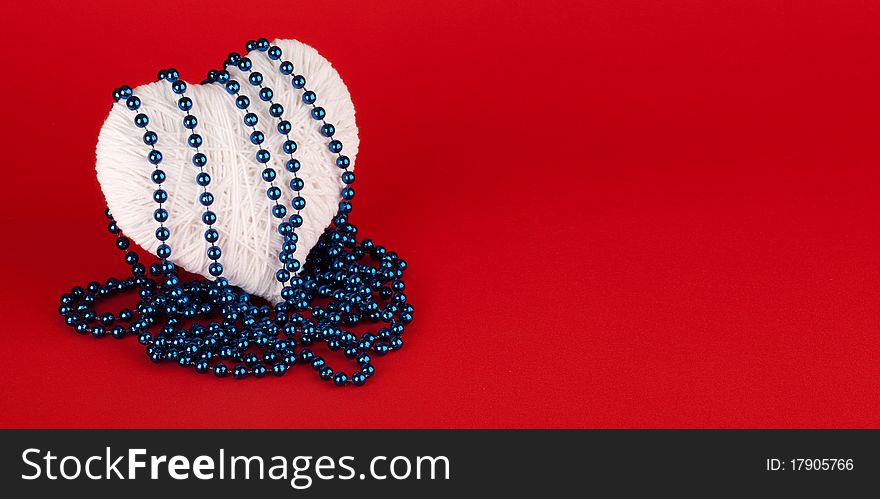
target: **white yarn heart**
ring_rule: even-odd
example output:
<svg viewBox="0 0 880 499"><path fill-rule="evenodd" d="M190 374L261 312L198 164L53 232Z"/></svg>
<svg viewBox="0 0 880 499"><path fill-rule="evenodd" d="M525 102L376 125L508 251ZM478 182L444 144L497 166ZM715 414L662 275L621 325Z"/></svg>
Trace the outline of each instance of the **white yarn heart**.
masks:
<svg viewBox="0 0 880 499"><path fill-rule="evenodd" d="M205 169L213 179L209 188L216 198L212 209L216 214L225 277L233 284L274 303L280 300L280 287L273 277L281 264L278 259L282 238L277 232L277 220L269 213L273 203L265 196L267 185L260 176L264 167L254 160L258 147L249 142L250 129L243 124L243 112L235 107L233 98L218 84L188 85L186 94L194 101L191 113L199 119L196 131L205 139L201 150L209 158ZM185 142L190 132L181 125L184 114L176 106L177 97L166 82L155 82L133 89L142 102L141 111L150 118L149 128L157 133L159 140L155 147L165 156L161 165L167 177L163 187L168 193L167 209L173 262L188 271L209 277L202 215L204 208L197 202L201 189L195 182L196 169L191 162L193 151ZM149 147L142 142L143 130L133 125L133 114L122 100L114 105L100 132L97 147L96 172L107 203L122 231L140 246L156 254L153 192L156 187L150 177L154 167L145 160ZM311 106L302 103L302 91L292 88L289 76L282 75L262 51L250 54L254 69L264 76L263 85L274 90L274 101L284 106L283 118L294 126L289 136L299 145L294 155L303 165L298 175L306 184L301 194L306 200L295 256L302 263L336 213L341 196L340 170L319 131L321 122L310 118ZM301 74L318 97L317 105L326 109L328 122L334 123L338 139L345 145L344 154L354 162L359 146L354 107L347 87L331 64L314 49L296 40L275 40L285 59L294 64L294 74ZM280 149L285 138L276 132L277 119L272 117L243 72L229 66L229 72L252 102L249 110L259 116L258 128L267 137L262 147L272 153L270 165L278 173L276 183L284 193L281 199L290 212L291 191L288 186L293 175L283 167L287 157Z"/></svg>

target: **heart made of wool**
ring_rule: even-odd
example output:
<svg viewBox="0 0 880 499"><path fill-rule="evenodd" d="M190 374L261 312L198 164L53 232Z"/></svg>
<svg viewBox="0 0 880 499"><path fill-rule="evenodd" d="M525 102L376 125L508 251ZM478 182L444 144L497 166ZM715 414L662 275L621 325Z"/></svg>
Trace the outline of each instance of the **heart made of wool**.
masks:
<svg viewBox="0 0 880 499"><path fill-rule="evenodd" d="M199 119L195 131L204 138L200 150L209 158L205 170L212 178L210 189L216 199L210 209L216 213L224 275L233 284L274 303L280 300L280 287L274 276L281 265L278 258L282 240L270 211L274 203L266 197L267 184L260 175L267 165L277 172L276 184L283 189L281 201L291 212L290 201L294 195L288 184L294 176L283 167L289 156L281 151L284 137L275 130L278 120L268 114L268 104L259 100L256 87L249 85L247 74L231 66L226 69L241 85L241 93L251 98L249 111L259 115L258 129L266 135L262 147L272 154L271 162L263 166L254 159L259 147L250 142L251 129L243 123L244 112L235 106L233 97L219 84L188 84L186 95L194 101L190 113ZM177 106L177 97L166 82L159 81L133 88L142 102L141 111L150 118L149 128L159 136L155 147L163 153L162 169L167 177L162 187L168 192L166 225L170 230L171 261L185 270L208 277L208 260L201 216L204 211L198 200L201 189L194 180L198 171L191 161L193 150L186 144L190 131L181 126L184 114ZM134 113L127 109L124 100L114 104L100 132L97 147L96 173L108 206L123 232L141 247L155 253L158 243L155 232L152 172L155 168L145 160L149 148L142 140L144 130L133 125ZM263 85L274 90L273 101L284 106L283 118L292 124L291 138L298 144L294 157L303 165L297 175L306 183L301 193L306 200L295 256L302 263L338 209L341 187L340 172L320 130L321 123L310 116L311 106L302 102L302 90L291 87L291 78L278 72L277 61L270 61L264 51L250 54L254 70L264 75ZM359 146L354 107L347 87L331 64L314 49L296 40L277 40L273 43L283 50L283 59L294 64L294 73L306 77L307 87L318 95L316 104L326 109L327 116L353 165Z"/></svg>

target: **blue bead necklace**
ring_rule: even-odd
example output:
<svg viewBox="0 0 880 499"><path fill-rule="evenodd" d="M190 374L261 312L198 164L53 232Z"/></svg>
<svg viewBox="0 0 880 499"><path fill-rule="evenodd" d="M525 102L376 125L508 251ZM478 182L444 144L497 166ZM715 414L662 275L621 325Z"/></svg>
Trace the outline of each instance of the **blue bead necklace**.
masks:
<svg viewBox="0 0 880 499"><path fill-rule="evenodd" d="M127 85L114 90L113 96L135 114L133 124L143 130L151 179L157 187L153 194L158 258L147 270L107 209L108 227L130 268L130 277L76 286L62 296L59 313L76 332L102 338L108 333L117 340L134 334L152 362L176 362L199 373L213 372L216 377L261 378L269 373L281 377L293 364L309 364L323 381L332 380L336 386L363 385L375 372L372 355L380 356L403 347L403 330L412 322L414 309L407 301L402 276L408 264L395 253L366 239L357 239L357 227L350 222L355 175L331 124L326 121L326 111L317 104L317 95L306 87L306 77L294 73L293 63L282 60L282 50L264 38L246 42L246 56L231 52L220 70L210 70L204 83L223 85L242 113L263 179L267 184L266 196L272 201L271 216L278 220L277 229L282 238L276 279L280 285L282 301L272 306L255 304L247 292L229 284L223 273L216 214L210 209L216 200L208 188L212 179L204 169L209 158L200 150L204 139L197 133L198 119L190 113L194 102L186 94L187 86L174 68L160 71L157 79L167 82L183 115L182 124L190 133L186 142L193 150L192 163L198 169L194 180L201 189L200 198L209 261L208 272L214 279L182 281L170 257L167 202L169 194L161 187L165 180L158 134L149 128L149 117L141 111L141 101ZM284 108L273 100L274 90L265 86L262 74L253 70L251 55L264 55L301 95L336 161L344 185L337 213L303 263L294 257L298 240L296 230L304 224L301 212L307 202L301 194L305 184L298 175L302 165L294 156L298 145L288 136L293 126L283 118ZM283 192L275 183L277 172L271 165L271 153L262 147L266 135L258 129L258 116L249 110L253 103L229 72L230 67L242 73L276 122L276 131L283 136L284 167L294 175L290 183L292 213L280 202ZM139 298L134 309L123 308L115 314L94 310L99 298L137 290ZM355 371L335 370L310 347L321 344L356 362ZM368 324L379 324L374 332L355 332Z"/></svg>

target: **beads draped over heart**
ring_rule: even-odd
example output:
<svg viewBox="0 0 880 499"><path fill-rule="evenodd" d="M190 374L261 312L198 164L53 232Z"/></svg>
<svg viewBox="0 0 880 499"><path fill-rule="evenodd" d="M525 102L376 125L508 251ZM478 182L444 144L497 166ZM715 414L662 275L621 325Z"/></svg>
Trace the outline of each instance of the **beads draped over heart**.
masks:
<svg viewBox="0 0 880 499"><path fill-rule="evenodd" d="M255 147L254 161L262 167L261 176L268 186L265 194L273 203L270 215L278 221L276 229L283 241L278 253L280 264L275 277L281 289L282 300L273 306L255 304L248 293L230 284L223 275L222 254L213 206L215 197L208 189L212 177L204 170L209 158L201 149L205 139L197 132L198 120L191 112L194 102L186 95L187 87L175 68L159 71L159 80L168 83L169 97L177 100L192 156L204 224L211 279L183 281L171 260L167 209L168 193L161 187L166 178L157 133L149 128L150 117L141 110L141 101L127 85L114 90L114 98L134 114L133 125L143 131L143 143L149 147L146 157L156 189L153 194L158 261L145 268L107 209L108 227L132 272L129 277L75 287L62 296L59 311L66 323L79 333L101 338L109 331L115 339L135 334L153 362L172 361L201 373L212 371L217 377L262 378L269 372L279 377L297 363L309 364L323 381L332 380L335 385L362 385L376 372L371 357L403 348L403 331L413 318L414 309L407 301L402 276L408 264L396 254L366 239L357 239L357 227L350 222L355 177L336 132L303 75L294 73L294 64L282 60L282 49L263 38L246 42L247 54L230 53L222 69L210 71L204 83L223 85L250 131L249 140ZM263 75L253 70L251 55L267 57L280 74L290 77L290 86L299 91L336 161L343 187L337 213L302 265L295 257L297 230L304 223L300 211L305 207L304 184L297 174L302 166L294 156L298 146L289 136L291 125L284 117L284 106L273 101L274 90L264 85ZM290 184L292 215L282 203L282 190L275 184L276 172L270 165L272 153L262 147L265 139L256 114L248 110L259 101L268 106L277 132L285 137L282 147L285 168L294 174ZM94 307L99 298L136 289L140 298L134 310L98 314ZM319 343L357 362L355 371L335 370L308 346ZM259 100L254 102L228 70L230 66L238 69L257 92ZM373 332L355 332L363 324L383 324Z"/></svg>

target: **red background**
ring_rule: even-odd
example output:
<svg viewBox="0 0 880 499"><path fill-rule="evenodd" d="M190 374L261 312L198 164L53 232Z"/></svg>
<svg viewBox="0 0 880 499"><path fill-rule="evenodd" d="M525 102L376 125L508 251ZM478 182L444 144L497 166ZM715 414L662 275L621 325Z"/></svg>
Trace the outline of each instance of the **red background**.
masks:
<svg viewBox="0 0 880 499"><path fill-rule="evenodd" d="M0 23L6 57L3 90L2 328L3 366L0 419L3 427L877 427L880 410L880 175L878 171L880 6L874 1L606 1L262 2L168 2L12 3ZM134 339L98 341L77 336L56 316L57 297L71 286L126 271L104 227L102 197L93 173L95 141L115 85L146 83L160 67L177 66L185 79L198 80L230 51L257 36L298 38L317 48L337 66L353 93L362 138L355 219L364 234L397 250L409 261L408 294L417 311L403 351L377 361L378 375L363 389L336 390L302 367L279 379L234 382L150 363Z"/></svg>

